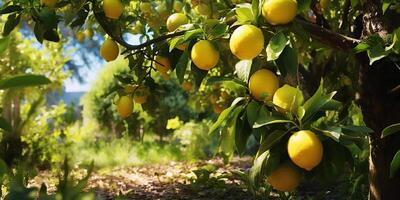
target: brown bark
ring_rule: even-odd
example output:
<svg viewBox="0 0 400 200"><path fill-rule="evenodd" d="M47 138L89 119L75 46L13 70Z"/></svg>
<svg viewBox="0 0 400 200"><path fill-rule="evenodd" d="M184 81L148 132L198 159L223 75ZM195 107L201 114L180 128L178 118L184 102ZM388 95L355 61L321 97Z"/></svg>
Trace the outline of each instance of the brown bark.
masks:
<svg viewBox="0 0 400 200"><path fill-rule="evenodd" d="M364 54L358 56L361 63L361 67L359 73L359 82L360 86L359 93L359 103L363 112L365 123L375 131L370 136L369 182L370 196L370 200L390 200L398 199L398 190L400 183L400 175L398 172L394 177L390 178L390 163L397 150L400 150L400 135L389 136L389 138L381 139L381 133L384 128L392 124L400 122L400 94L391 92L396 87L400 84L400 71L390 59L385 59L377 62L370 66L368 56ZM370 35L377 34L384 38L388 32L382 16L381 7L381 2L378 0L365 0L363 6L364 13L363 18L363 38Z"/></svg>

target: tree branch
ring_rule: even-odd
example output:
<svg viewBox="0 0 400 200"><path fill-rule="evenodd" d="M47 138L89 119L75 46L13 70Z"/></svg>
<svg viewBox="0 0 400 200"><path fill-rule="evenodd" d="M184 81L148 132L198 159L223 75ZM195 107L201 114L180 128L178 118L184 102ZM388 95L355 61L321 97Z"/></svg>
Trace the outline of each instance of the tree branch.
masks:
<svg viewBox="0 0 400 200"><path fill-rule="evenodd" d="M317 25L300 18L295 18L295 22L301 25L305 31L307 31L311 36L313 38L317 40L322 43L326 44L332 47L345 50L353 48L360 42L360 40L346 36L340 34L321 27Z"/></svg>
<svg viewBox="0 0 400 200"><path fill-rule="evenodd" d="M344 9L343 13L339 27L340 32L341 31L344 31L348 26L349 23L348 18L349 13L351 6L351 0L346 0L344 5Z"/></svg>

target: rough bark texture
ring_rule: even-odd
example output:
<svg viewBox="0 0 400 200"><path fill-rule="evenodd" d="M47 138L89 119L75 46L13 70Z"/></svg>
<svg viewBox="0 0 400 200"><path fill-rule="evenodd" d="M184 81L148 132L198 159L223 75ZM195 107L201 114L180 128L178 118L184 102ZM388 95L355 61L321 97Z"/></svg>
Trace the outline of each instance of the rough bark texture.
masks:
<svg viewBox="0 0 400 200"><path fill-rule="evenodd" d="M376 62L370 67L368 58L366 54L358 56L361 62L361 66L359 74L360 87L359 94L359 103L363 112L365 123L374 130L370 137L370 145L371 149L370 156L369 179L370 183L370 200L390 200L399 199L398 195L398 191L400 183L400 173L396 174L393 178L389 178L390 168L390 163L397 150L400 150L400 135L391 136L385 139L381 139L381 131L386 127L392 124L400 122L400 91L393 92L393 89L400 85L400 70L390 59L386 59ZM363 38L373 34L378 34L384 38L388 32L381 12L381 4L379 0L365 0L364 5L363 25L364 23Z"/></svg>

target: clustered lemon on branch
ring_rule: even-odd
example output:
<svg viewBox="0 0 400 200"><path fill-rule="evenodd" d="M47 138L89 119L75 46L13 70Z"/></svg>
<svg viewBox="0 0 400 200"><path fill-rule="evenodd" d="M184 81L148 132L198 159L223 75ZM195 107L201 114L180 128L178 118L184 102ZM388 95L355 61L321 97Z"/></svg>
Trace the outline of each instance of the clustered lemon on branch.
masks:
<svg viewBox="0 0 400 200"><path fill-rule="evenodd" d="M223 141L225 151L230 148L230 155L241 146L234 142L247 142L236 140L237 136L256 134L256 129L265 131L261 134L260 145L269 142L267 149L260 148L255 159L256 166L258 159L264 158L261 167L269 160L263 154L276 148L284 147L271 171L261 180L267 182L275 189L281 191L292 191L296 189L305 173L312 173L324 159L324 135L311 123L317 120L315 112L324 111L336 106L336 102L332 99L333 95L326 95L319 89L313 97L306 100L298 86L293 81L287 82L284 73L286 66L277 66L277 60L271 59L270 50L265 51L267 43L271 44L271 37L281 34L286 42L276 58L288 47L294 49L295 38L290 32L290 24L297 15L297 2L293 0L266 0L258 9L242 0L226 1L198 0L183 1L175 0L171 5L166 1L151 1L129 2L135 7L129 11L120 0L102 0L102 7L94 5L98 2L93 0L95 18L108 35L100 49L100 55L108 62L116 60L120 53L120 46L125 57L130 59L130 67L145 69L144 78L136 75L138 80L127 85L119 94L119 98L116 104L119 115L125 119L133 114L133 104L145 104L151 90L142 84L146 77L152 75L151 71L157 71L165 80L169 80L174 70L184 90L202 94L192 89L199 86L198 79L203 80L204 76L218 72L236 82L240 70L236 69L237 77L233 73L237 61L251 64L246 76L240 76L241 86L245 88L246 97L238 97L229 108L226 102L232 102L231 97L240 93L229 94L218 86L215 93L205 97L210 109L217 114L223 113L211 129L214 131L218 130L222 140L235 140L233 141ZM127 26L131 26L131 33L142 34L147 41L139 45L130 45L123 40L122 33ZM80 42L93 36L93 30L88 29L84 32L77 32L76 39ZM313 109L313 104L319 97L332 105ZM119 19L131 19L124 15L129 12L133 13L135 21L125 24L119 23ZM41 4L48 7L55 7L58 0L41 0ZM242 123L251 128L250 133L245 134L238 128ZM188 79L184 78L187 72L195 74ZM250 119L253 115L263 120ZM229 123L235 126L227 127ZM260 15L264 20L259 20Z"/></svg>

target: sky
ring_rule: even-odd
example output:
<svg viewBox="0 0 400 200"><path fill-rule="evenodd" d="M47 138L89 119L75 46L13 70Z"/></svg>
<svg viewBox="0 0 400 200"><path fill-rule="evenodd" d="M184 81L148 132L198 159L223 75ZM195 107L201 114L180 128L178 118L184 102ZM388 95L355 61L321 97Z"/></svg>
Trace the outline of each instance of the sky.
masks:
<svg viewBox="0 0 400 200"><path fill-rule="evenodd" d="M85 79L86 80L84 83L80 83L79 81L72 78L67 79L64 83L66 91L67 92L85 92L89 90L91 86L92 83L96 80L97 76L101 70L105 63L105 62L101 60L97 61L99 62L90 63L92 64L90 69L86 67L81 67L80 72ZM127 36L126 37L126 41L131 44L136 45L140 43L139 40L139 36L135 35L129 35ZM97 60L99 59L95 59L93 60Z"/></svg>

